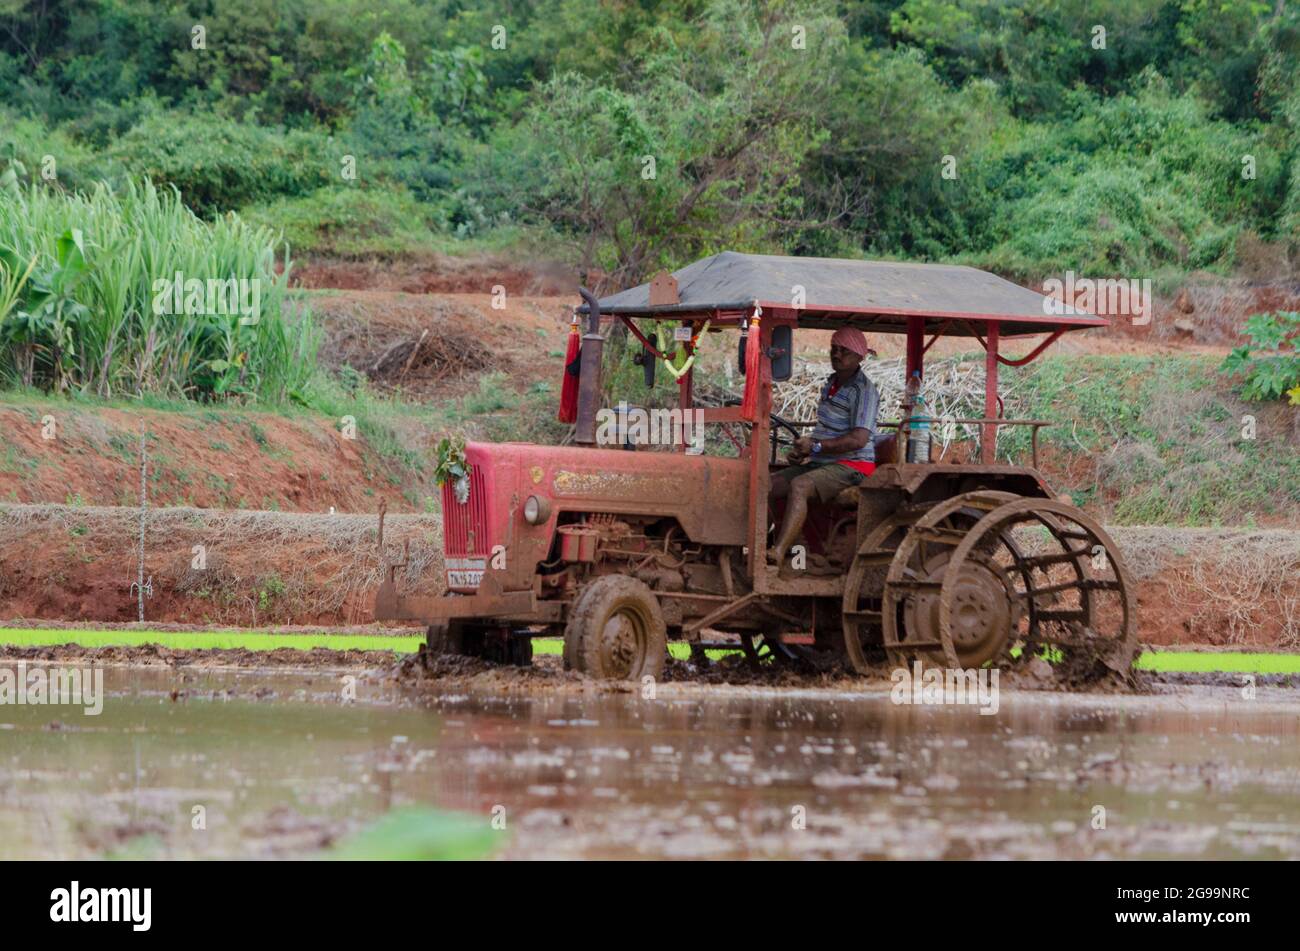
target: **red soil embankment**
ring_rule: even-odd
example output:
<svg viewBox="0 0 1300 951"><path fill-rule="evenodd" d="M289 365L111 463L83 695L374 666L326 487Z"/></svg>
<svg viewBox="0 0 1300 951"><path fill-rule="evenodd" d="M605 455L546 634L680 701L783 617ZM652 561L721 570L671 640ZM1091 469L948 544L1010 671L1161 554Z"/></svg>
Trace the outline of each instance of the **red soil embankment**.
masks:
<svg viewBox="0 0 1300 951"><path fill-rule="evenodd" d="M291 278L293 286L317 289L392 291L413 294L454 294L491 295L495 286L501 286L510 295L546 296L571 294L576 290L577 276L572 270L553 262L528 262L500 257L455 258L435 255L426 260L386 261L367 261L321 258L295 264Z"/></svg>
<svg viewBox="0 0 1300 951"><path fill-rule="evenodd" d="M259 412L187 410L182 412L91 407L53 403L0 407L0 501L134 506L139 504L141 424L146 431L149 505L226 509L243 508L307 511L374 512L382 498L395 508L409 506L392 478L389 465L361 440L346 438L344 431L319 418L291 418Z"/></svg>
<svg viewBox="0 0 1300 951"><path fill-rule="evenodd" d="M167 509L149 511L146 527L146 575L152 577L153 596L145 602L147 621L205 625L360 624L371 622L371 598L383 574L376 546L377 518L365 516ZM1205 644L1294 649L1300 646L1300 532L1287 530L1120 528L1111 529L1136 588L1140 640L1155 645ZM136 577L138 513L118 508L47 506L0 506L0 617L79 621L135 621L137 603L130 586ZM441 523L437 516L399 515L386 519L386 560L397 560L408 541L410 563L397 573L401 590L432 595L442 591ZM196 546L202 546L202 567L196 567Z"/></svg>
<svg viewBox="0 0 1300 951"><path fill-rule="evenodd" d="M145 526L145 575L150 581L144 616L151 621L209 625L265 626L271 624L362 624L372 620L370 600L383 575L377 544L378 519L374 516L207 510L175 508L147 510ZM4 505L0 507L0 617L77 621L135 621L138 609L132 585L137 579L140 512L122 508ZM398 573L404 589L432 594L441 589L442 570L440 520L433 516L389 515L385 522L385 563L401 559L403 546L409 543L409 566Z"/></svg>

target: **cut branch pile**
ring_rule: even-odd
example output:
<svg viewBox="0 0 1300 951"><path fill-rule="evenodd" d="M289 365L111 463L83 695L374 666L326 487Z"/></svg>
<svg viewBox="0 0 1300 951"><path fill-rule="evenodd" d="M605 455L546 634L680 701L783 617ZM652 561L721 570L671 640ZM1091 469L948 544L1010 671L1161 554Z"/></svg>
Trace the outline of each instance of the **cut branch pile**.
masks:
<svg viewBox="0 0 1300 951"><path fill-rule="evenodd" d="M979 418L984 416L985 371L982 361L966 359L938 359L927 362L922 388L928 415L937 422L932 425L932 438L938 448L935 458L941 458L955 441L979 437L979 427L972 424L944 423L944 420ZM830 363L796 360L791 379L774 385L773 412L791 421L809 421L815 419L821 388L832 371ZM898 422L906 381L905 359L901 358L865 361L862 369L880 392L880 422ZM1023 414L1015 378L1005 378L999 382L1006 418L1018 418ZM726 399L737 397L744 380L738 377L730 382L735 389L719 386L697 386L701 399L720 406ZM999 438L1008 430L999 428Z"/></svg>

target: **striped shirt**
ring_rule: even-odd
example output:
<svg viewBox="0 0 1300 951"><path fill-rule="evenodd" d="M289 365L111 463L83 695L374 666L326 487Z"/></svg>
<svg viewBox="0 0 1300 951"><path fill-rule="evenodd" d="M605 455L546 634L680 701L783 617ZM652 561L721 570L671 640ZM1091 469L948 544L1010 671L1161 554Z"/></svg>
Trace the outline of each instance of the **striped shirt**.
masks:
<svg viewBox="0 0 1300 951"><path fill-rule="evenodd" d="M811 463L825 463L874 461L874 445L871 436L876 428L879 405L878 390L860 369L853 379L837 388L835 374L831 374L822 388L817 413L817 423L811 435L815 443L843 436L858 428L869 430L868 440L862 448L845 453L835 454L823 452L811 455Z"/></svg>

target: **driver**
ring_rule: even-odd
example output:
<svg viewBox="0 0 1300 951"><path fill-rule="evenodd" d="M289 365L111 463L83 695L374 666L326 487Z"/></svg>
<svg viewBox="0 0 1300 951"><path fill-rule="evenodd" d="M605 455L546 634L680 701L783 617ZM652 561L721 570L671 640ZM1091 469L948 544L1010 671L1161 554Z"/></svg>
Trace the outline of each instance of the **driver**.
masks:
<svg viewBox="0 0 1300 951"><path fill-rule="evenodd" d="M788 456L790 465L772 475L769 502L786 498L785 514L775 547L767 553L769 561L780 566L803 530L810 498L815 497L822 505L831 502L842 489L860 484L875 469L873 437L877 422L879 398L877 389L861 370L861 363L869 351L865 335L855 328L842 327L831 338L830 358L833 371L821 389L816 425L811 435L801 436L794 443Z"/></svg>

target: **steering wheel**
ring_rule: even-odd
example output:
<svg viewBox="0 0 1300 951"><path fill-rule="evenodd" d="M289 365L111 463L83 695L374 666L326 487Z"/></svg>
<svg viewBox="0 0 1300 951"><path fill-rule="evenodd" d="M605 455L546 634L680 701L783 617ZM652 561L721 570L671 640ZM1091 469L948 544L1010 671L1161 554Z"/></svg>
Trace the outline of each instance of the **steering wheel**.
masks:
<svg viewBox="0 0 1300 951"><path fill-rule="evenodd" d="M770 431L771 454L769 459L772 463L776 462L779 447L792 445L794 441L801 435L799 428L793 423L776 413L770 413L770 419L773 425ZM725 405L732 406L741 405L742 400L732 399L727 401ZM781 430L788 432L791 439L781 439Z"/></svg>

